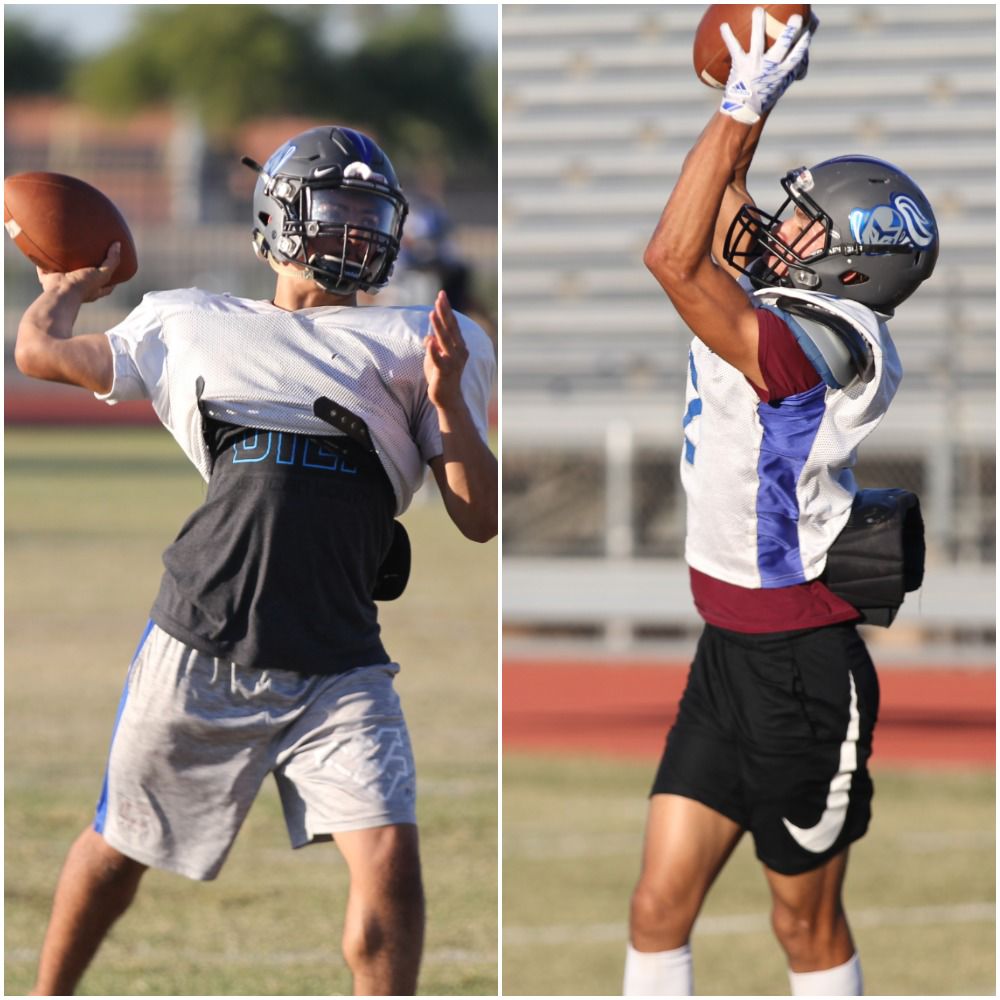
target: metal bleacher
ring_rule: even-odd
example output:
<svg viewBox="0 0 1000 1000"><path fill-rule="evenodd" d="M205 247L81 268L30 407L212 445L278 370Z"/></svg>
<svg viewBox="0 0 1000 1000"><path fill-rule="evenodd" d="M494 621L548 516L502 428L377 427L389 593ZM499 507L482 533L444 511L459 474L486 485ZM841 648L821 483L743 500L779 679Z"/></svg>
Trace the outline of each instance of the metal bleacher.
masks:
<svg viewBox="0 0 1000 1000"><path fill-rule="evenodd" d="M645 448L664 453L669 469L676 455L688 333L642 262L642 252L692 145L720 96L697 81L691 66L691 46L702 5L503 5L503 66L502 330L505 569L504 616L509 627L531 630L549 616L567 621L545 573L569 572L596 552L545 537L552 520L543 516L547 469L560 454L597 456L590 483L603 533L598 552L620 569L647 562L633 461ZM750 174L750 189L762 208L775 209L783 196L777 180L788 168L855 151L898 163L917 180L934 206L943 246L935 273L890 325L907 373L892 412L865 449L892 470L906 466L923 498L932 562L971 582L954 622L990 633L995 617L992 557L995 545L996 117L995 7L991 5L816 5L820 23L807 78L794 86L771 117ZM676 575L682 519L673 508L661 516L667 535L662 571ZM691 625L689 601L665 601L660 624ZM578 605L600 609L599 565L590 585L577 578ZM665 492L674 493L673 472L659 471ZM633 481L624 488L612 482L619 472Z"/></svg>

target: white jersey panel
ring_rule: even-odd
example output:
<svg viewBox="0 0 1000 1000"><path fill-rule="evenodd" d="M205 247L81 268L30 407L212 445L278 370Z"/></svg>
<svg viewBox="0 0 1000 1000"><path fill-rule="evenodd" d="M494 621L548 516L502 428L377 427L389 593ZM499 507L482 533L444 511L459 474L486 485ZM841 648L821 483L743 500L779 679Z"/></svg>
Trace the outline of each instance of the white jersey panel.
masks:
<svg viewBox="0 0 1000 1000"><path fill-rule="evenodd" d="M846 523L857 488L852 471L858 446L881 421L901 379L901 365L885 324L863 305L815 293L790 289L766 289L754 294L758 305L785 316L771 304L780 296L799 298L848 320L868 342L874 358L873 375L867 383L859 379L839 391L820 384L775 406L762 403L742 373L718 357L696 338L691 344L680 476L687 495L686 561L697 570L734 585L756 589L789 586L817 578L825 568L827 551Z"/></svg>
<svg viewBox="0 0 1000 1000"><path fill-rule="evenodd" d="M120 324L107 333L114 355L114 383L109 393L97 397L110 402L149 397L158 416L207 480L211 463L203 441L197 386L203 380L201 401L209 415L225 422L269 430L324 435L340 433L312 413L315 399L326 396L364 420L397 498L397 514L405 510L423 481L426 462L442 452L440 431L423 372L425 339L429 331L429 307L321 307L289 312L268 303L188 289L147 294L140 305ZM488 406L496 369L492 345L486 334L467 317L456 313L469 354L461 386L474 423L485 441L488 433Z"/></svg>

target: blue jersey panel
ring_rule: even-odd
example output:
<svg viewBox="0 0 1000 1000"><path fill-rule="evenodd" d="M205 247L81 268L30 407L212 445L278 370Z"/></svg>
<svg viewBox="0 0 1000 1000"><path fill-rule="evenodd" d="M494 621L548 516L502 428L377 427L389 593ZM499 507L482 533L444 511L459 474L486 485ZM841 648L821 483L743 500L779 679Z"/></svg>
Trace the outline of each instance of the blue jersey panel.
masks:
<svg viewBox="0 0 1000 1000"><path fill-rule="evenodd" d="M763 588L783 587L806 582L799 545L798 526L800 513L797 492L797 483L816 438L826 409L826 386L822 383L804 393L788 397L776 405L761 403L757 408L764 432L758 462L757 529L757 559Z"/></svg>

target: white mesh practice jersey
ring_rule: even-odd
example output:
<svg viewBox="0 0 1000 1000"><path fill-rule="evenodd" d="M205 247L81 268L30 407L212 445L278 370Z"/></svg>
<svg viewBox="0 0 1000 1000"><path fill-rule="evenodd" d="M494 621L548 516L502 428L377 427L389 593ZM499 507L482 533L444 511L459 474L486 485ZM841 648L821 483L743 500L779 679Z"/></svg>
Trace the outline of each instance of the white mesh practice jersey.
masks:
<svg viewBox="0 0 1000 1000"><path fill-rule="evenodd" d="M114 354L114 381L109 393L97 397L110 402L149 397L157 415L207 481L212 464L203 438L197 385L203 381L201 403L209 415L224 422L261 429L328 436L340 433L312 412L315 399L325 396L364 420L396 496L398 514L405 510L422 482L427 461L443 452L436 411L428 398L423 363L430 307L318 307L289 312L269 303L191 289L146 294L140 305L107 334ZM462 379L463 394L476 426L485 441L488 433L488 407L496 367L492 344L484 331L464 315L456 314L470 355Z"/></svg>
<svg viewBox="0 0 1000 1000"><path fill-rule="evenodd" d="M795 319L771 305L777 297L798 298L849 321L869 345L875 361L869 381L858 378L841 390L822 384L773 404L762 402L743 374L695 338L690 350L681 476L687 496L686 560L692 567L719 580L747 588L779 588L815 579L824 571L828 549L847 522L857 488L852 471L858 446L882 420L901 379L901 364L884 322L861 304L807 291L782 288L757 291L755 304L775 312L793 327Z"/></svg>

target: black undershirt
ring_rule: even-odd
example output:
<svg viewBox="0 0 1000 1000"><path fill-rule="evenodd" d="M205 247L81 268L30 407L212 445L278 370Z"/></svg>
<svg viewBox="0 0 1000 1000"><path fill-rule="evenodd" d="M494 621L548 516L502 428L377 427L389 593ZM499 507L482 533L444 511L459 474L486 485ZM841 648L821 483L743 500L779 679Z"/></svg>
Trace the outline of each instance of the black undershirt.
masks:
<svg viewBox="0 0 1000 1000"><path fill-rule="evenodd" d="M379 567L391 544L395 503L392 488L376 456L349 438L311 436L238 427L205 418L205 439L215 460L205 500L164 554L165 571L151 618L169 634L202 652L249 667L290 670L307 674L328 674L390 660L380 640L376 606L371 596Z"/></svg>

